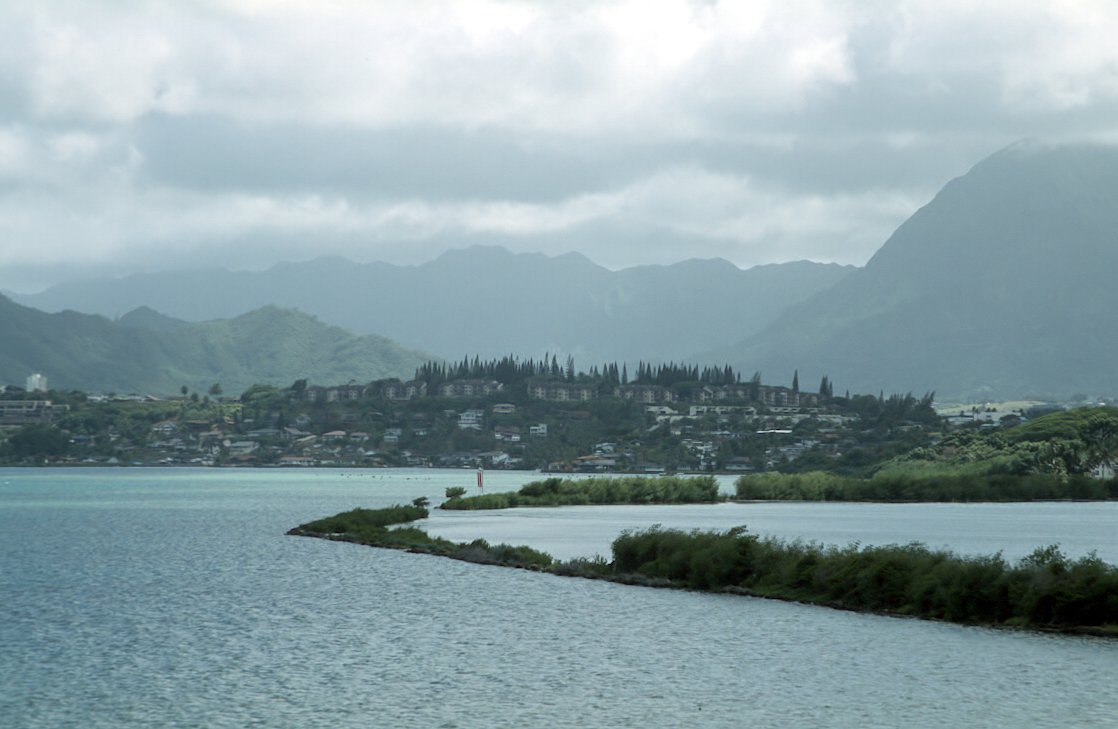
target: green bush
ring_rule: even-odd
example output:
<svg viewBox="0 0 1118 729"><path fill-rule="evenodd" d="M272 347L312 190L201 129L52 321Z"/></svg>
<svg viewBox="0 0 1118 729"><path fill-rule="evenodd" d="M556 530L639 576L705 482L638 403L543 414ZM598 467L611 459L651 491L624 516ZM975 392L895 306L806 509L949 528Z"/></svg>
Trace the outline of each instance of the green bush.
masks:
<svg viewBox="0 0 1118 729"><path fill-rule="evenodd" d="M971 502L986 501L1009 502L1068 499L1091 500L1118 499L1118 480L1107 481L1081 476L1062 477L1048 474L1019 475L1007 473L951 473L916 469L889 469L866 479L847 477L818 471L794 474L770 472L739 477L736 483L737 498L753 500L920 502Z"/></svg>
<svg viewBox="0 0 1118 729"><path fill-rule="evenodd" d="M413 504L405 506L400 505L379 509L358 508L329 517L301 525L298 529L309 532L324 534L334 534L353 533L384 528L392 525L405 523L427 518L429 514L427 509Z"/></svg>
<svg viewBox="0 0 1118 729"><path fill-rule="evenodd" d="M327 518L309 522L293 529L291 533L357 542L371 546L427 552L472 562L528 568L547 568L554 562L550 555L528 547L503 544L492 546L481 538L466 545L431 537L421 529L413 527L399 527L392 529L387 527L427 518L427 509L413 504L409 506L396 506L380 509L355 509Z"/></svg>
<svg viewBox="0 0 1118 729"><path fill-rule="evenodd" d="M613 542L614 571L670 580L674 584L701 590L738 589L761 595L854 609L936 618L955 622L1061 628L1118 626L1118 568L1104 563L1093 554L1073 562L1054 547L1041 548L1015 565L1010 565L999 555L988 557L959 557L949 552L930 550L921 544L839 548L759 538L740 528L724 532L666 530L656 525L646 530L625 532Z"/></svg>

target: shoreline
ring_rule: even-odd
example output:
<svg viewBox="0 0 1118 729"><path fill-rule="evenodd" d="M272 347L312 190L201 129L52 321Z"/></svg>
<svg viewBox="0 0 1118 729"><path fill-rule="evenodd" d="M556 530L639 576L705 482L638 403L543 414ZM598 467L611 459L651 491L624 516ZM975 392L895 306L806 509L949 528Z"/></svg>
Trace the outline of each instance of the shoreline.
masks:
<svg viewBox="0 0 1118 729"><path fill-rule="evenodd" d="M890 618L923 621L968 627L1021 632L1090 637L1118 640L1118 625L1112 629L1090 626L1023 626L981 622L962 622L882 610L867 610L835 602L824 603L761 593L741 587L725 587L718 590L703 590L662 578L652 578L635 573L628 573L612 575L570 571L560 569L571 562L559 563L550 569L532 564L481 561L443 553L424 547L370 543L338 534L325 534L306 531L297 527L288 531L286 535L348 543L379 549L384 549L507 569L517 569L565 578L584 579L634 587L676 590L703 594L726 595L753 598Z"/></svg>
<svg viewBox="0 0 1118 729"><path fill-rule="evenodd" d="M542 572L555 576L602 580L621 585L686 590L769 599L887 617L901 617L957 625L1118 639L1118 617L1112 608L1099 607L1098 598L1069 598L1073 590L1101 591L1103 606L1118 575L1118 569L1096 559L1067 560L1056 547L1040 548L1011 568L1001 557L960 558L949 552L928 550L919 545L838 549L761 539L740 529L726 532L681 532L653 527L618 538L613 544L614 560L577 558L559 562L542 552L527 547L493 546L481 538L468 543L430 537L425 530L406 526L390 529L383 519L370 529L344 520L356 514L376 515L376 510L355 510L287 530L288 536L322 539L503 567ZM1055 578L1068 580L1030 603L1020 595ZM1070 622L1078 614L1100 622L1088 624ZM1066 613L1048 604L1075 603ZM964 603L971 612L958 612ZM908 580L921 580L916 588ZM820 584L816 574L826 575Z"/></svg>

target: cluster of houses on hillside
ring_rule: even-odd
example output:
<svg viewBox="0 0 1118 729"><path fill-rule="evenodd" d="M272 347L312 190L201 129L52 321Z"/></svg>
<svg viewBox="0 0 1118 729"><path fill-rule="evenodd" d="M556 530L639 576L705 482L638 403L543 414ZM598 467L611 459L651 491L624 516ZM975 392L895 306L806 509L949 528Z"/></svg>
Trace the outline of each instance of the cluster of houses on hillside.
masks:
<svg viewBox="0 0 1118 729"><path fill-rule="evenodd" d="M50 425L57 418L69 411L69 405L57 405L48 400L0 400L0 426Z"/></svg>
<svg viewBox="0 0 1118 729"><path fill-rule="evenodd" d="M820 395L792 388L751 384L705 385L693 390L685 397L676 389L654 384L629 384L605 387L590 383L559 381L532 381L525 386L527 394L532 399L560 402L583 402L605 397L612 397L648 404L674 403L685 400L703 403L729 401L754 401L769 407L817 407ZM303 399L313 402L343 402L378 396L388 401L408 401L431 396L446 398L468 398L492 396L506 391L506 384L493 380L476 380L466 379L443 382L432 388L423 380L402 381L397 379L387 379L364 385L349 384L330 387L310 386L303 391Z"/></svg>

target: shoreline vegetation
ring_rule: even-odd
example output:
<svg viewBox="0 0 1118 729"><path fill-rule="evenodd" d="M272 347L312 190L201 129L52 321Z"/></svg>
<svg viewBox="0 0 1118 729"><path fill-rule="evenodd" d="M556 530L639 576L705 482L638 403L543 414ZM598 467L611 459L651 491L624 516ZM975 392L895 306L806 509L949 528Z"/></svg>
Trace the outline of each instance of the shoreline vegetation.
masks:
<svg viewBox="0 0 1118 729"><path fill-rule="evenodd" d="M726 593L783 600L860 612L945 621L960 624L1118 637L1118 569L1092 554L1072 561L1055 546L1042 547L1015 563L1008 563L1001 555L965 557L919 544L839 547L758 537L741 526L724 532L695 530L689 532L653 526L648 529L624 532L611 544L612 562L599 557L558 562L549 555L526 546L492 545L482 539L463 544L432 536L415 526L402 526L429 516L424 498L410 505L376 509L356 509L295 527L288 534L440 556L458 560L636 585Z"/></svg>
<svg viewBox="0 0 1118 729"><path fill-rule="evenodd" d="M1018 475L1014 474L957 474L879 473L869 478L856 478L820 471L801 473L781 473L773 472L740 476L736 482L736 499L746 501L814 501L926 503L965 502L1095 501L1118 500L1118 479L1103 480L1082 475L1060 476L1049 474Z"/></svg>
<svg viewBox="0 0 1118 729"><path fill-rule="evenodd" d="M639 504L681 504L714 503L727 500L720 492L717 480L710 476L681 477L677 476L660 476L652 477L630 476L593 479L574 479L553 477L525 484L516 492L505 492L465 496L465 488L447 489L447 499L439 508L447 510L491 510L521 507Z"/></svg>

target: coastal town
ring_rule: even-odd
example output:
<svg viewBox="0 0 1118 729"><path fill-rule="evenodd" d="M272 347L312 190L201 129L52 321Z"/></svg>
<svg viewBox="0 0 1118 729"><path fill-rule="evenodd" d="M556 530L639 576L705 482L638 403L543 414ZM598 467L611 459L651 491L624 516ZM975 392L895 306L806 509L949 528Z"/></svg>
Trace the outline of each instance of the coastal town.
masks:
<svg viewBox="0 0 1118 729"><path fill-rule="evenodd" d="M845 470L929 443L945 427L928 397L836 394L826 377L814 390L802 390L795 372L790 386L761 384L759 374L746 381L728 369L641 365L634 382L612 365L580 374L553 361L518 367L513 376L501 361L481 363L476 360L450 367L434 365L410 380L388 379L363 384L317 385L300 380L287 387L255 386L239 395L226 395L217 382L205 394L184 389L175 396L101 394L51 391L41 373L28 378L25 387L8 385L0 396L1 452L6 463L105 465L324 467L474 467L583 472L746 472L812 469Z"/></svg>

